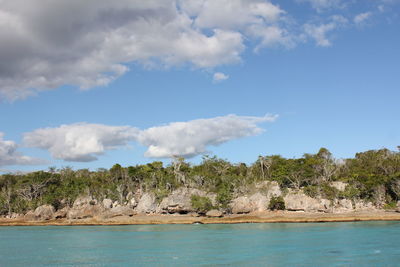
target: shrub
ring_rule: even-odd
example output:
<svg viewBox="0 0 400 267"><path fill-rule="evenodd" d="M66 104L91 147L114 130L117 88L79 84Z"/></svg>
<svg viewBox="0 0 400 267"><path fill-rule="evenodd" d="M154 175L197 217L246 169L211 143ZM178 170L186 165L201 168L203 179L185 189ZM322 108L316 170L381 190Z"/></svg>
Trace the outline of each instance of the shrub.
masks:
<svg viewBox="0 0 400 267"><path fill-rule="evenodd" d="M214 208L213 207L211 200L207 197L204 197L196 195L192 195L191 198L191 204L194 210L200 214L204 214L208 211Z"/></svg>
<svg viewBox="0 0 400 267"><path fill-rule="evenodd" d="M280 197L272 197L268 206L268 209L273 210L285 210L285 204L284 200L282 196L278 196Z"/></svg>

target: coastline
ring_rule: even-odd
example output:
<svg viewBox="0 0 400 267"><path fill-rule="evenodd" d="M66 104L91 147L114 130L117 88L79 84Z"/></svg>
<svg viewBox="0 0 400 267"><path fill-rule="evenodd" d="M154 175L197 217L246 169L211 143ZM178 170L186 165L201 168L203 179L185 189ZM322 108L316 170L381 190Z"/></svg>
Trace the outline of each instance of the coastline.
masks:
<svg viewBox="0 0 400 267"><path fill-rule="evenodd" d="M134 225L149 225L172 224L227 224L250 223L306 223L339 222L374 221L400 221L400 213L396 212L381 211L365 212L339 213L318 213L296 212L285 211L283 212L264 212L236 215L227 215L221 218L199 217L188 215L159 215L161 214L149 215L119 216L106 219L98 217L83 219L75 219L73 220L63 219L40 221L28 221L21 219L12 219L0 218L0 226L91 226Z"/></svg>

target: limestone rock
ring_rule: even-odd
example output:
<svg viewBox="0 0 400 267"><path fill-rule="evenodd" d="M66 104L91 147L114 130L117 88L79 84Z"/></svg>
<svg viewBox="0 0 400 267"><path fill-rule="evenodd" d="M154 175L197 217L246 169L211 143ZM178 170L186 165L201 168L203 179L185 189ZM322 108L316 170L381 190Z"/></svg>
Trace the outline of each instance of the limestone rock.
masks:
<svg viewBox="0 0 400 267"><path fill-rule="evenodd" d="M333 211L333 212L337 213L352 212L354 211L354 209L352 201L347 199L339 199L341 200L336 200L335 205Z"/></svg>
<svg viewBox="0 0 400 267"><path fill-rule="evenodd" d="M137 200L136 202L135 198L132 197L129 201L128 204L129 207L133 209L134 208L138 205Z"/></svg>
<svg viewBox="0 0 400 267"><path fill-rule="evenodd" d="M230 204L231 209L233 214L237 214L248 213L252 211L250 200L247 196L242 196L235 199L234 198Z"/></svg>
<svg viewBox="0 0 400 267"><path fill-rule="evenodd" d="M28 221L32 221L36 220L35 212L33 210L29 210L24 216L24 220Z"/></svg>
<svg viewBox="0 0 400 267"><path fill-rule="evenodd" d="M329 212L331 209L331 205L329 200L323 199L315 199L310 197L306 195L301 191L289 191L289 192L284 198L286 210L296 211L317 212L319 211L322 212Z"/></svg>
<svg viewBox="0 0 400 267"><path fill-rule="evenodd" d="M109 218L119 216L132 216L136 214L136 212L131 208L127 206L117 206L119 207L114 207L112 208L104 214L103 215L104 217Z"/></svg>
<svg viewBox="0 0 400 267"><path fill-rule="evenodd" d="M396 211L399 212L400 212L400 201L397 202L397 207Z"/></svg>
<svg viewBox="0 0 400 267"><path fill-rule="evenodd" d="M102 204L105 209L111 209L113 205L113 203L111 199L103 199Z"/></svg>
<svg viewBox="0 0 400 267"><path fill-rule="evenodd" d="M356 203L355 204L354 209L357 211L374 211L378 209L373 205L373 203L371 202L366 202L363 200L358 200L354 202Z"/></svg>
<svg viewBox="0 0 400 267"><path fill-rule="evenodd" d="M140 199L138 204L135 209L136 212L139 213L153 213L156 211L157 203L156 205L156 200L154 194L149 193L145 193Z"/></svg>
<svg viewBox="0 0 400 267"><path fill-rule="evenodd" d="M47 220L52 219L55 212L55 208L51 205L44 205L37 207L34 212L34 216L39 220Z"/></svg>
<svg viewBox="0 0 400 267"><path fill-rule="evenodd" d="M67 215L69 208L67 207L65 207L59 210L54 213L53 217L56 219L66 218L67 216Z"/></svg>
<svg viewBox="0 0 400 267"><path fill-rule="evenodd" d="M267 208L270 201L270 196L269 198L266 196L260 193L256 193L249 197L250 203L251 211L265 211Z"/></svg>
<svg viewBox="0 0 400 267"><path fill-rule="evenodd" d="M222 217L223 215L224 214L220 211L215 209L213 210L211 210L206 213L206 216L209 217Z"/></svg>
<svg viewBox="0 0 400 267"><path fill-rule="evenodd" d="M216 196L213 194L208 194L204 191L198 190L199 189L187 188L182 187L172 192L168 197L167 197L162 200L160 204L157 208L157 213L188 213L193 211L191 203L191 197L194 195L205 197L209 197L212 203L215 205L215 200Z"/></svg>
<svg viewBox="0 0 400 267"><path fill-rule="evenodd" d="M89 205L96 205L98 201L89 196L80 196L74 201L73 206L73 208L76 209L82 208Z"/></svg>
<svg viewBox="0 0 400 267"><path fill-rule="evenodd" d="M75 207L71 209L67 212L67 218L70 219L82 219L89 218L97 216L101 214L103 210L101 206L99 205L92 205L88 204L90 205L82 206L79 208L75 208Z"/></svg>
<svg viewBox="0 0 400 267"><path fill-rule="evenodd" d="M260 190L258 191L263 191L264 194L269 200L272 196L277 197L278 197L282 195L282 192L279 185L276 181L264 181L257 184L256 185L256 189Z"/></svg>

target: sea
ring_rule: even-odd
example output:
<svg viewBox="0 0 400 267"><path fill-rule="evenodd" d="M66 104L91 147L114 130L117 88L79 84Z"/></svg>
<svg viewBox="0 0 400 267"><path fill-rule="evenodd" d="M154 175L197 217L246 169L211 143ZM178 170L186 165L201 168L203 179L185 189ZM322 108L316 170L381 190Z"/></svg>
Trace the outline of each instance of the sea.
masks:
<svg viewBox="0 0 400 267"><path fill-rule="evenodd" d="M400 222L337 222L333 223L271 223L237 224L183 225L142 225L120 226L24 226L0 227L0 266L146 266L400 266Z"/></svg>

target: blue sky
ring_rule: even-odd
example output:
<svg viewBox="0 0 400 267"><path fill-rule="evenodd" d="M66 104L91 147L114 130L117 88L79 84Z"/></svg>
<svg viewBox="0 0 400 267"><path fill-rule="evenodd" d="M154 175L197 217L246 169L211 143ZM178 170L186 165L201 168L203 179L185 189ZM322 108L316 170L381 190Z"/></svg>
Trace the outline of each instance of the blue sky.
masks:
<svg viewBox="0 0 400 267"><path fill-rule="evenodd" d="M19 170L26 171L66 166L77 168L109 168L116 162L126 166L162 159L167 162L173 156L183 156L197 163L203 154L210 154L236 162L252 163L260 155L280 154L286 157L298 157L305 153L312 153L325 146L338 158L352 157L357 152L385 147L395 151L400 143L400 52L400 1L359 1L319 0L287 1L235 0L230 3L243 5L243 10L232 9L222 0L207 6L207 0L181 2L171 0L174 8L154 0L153 7L136 1L117 1L113 4L96 2L85 4L73 1L63 6L35 7L36 13L47 19L44 25L37 16L21 11L23 3L7 1L0 11L0 39L9 41L12 45L0 45L0 61L9 63L0 65L0 133L0 169L4 172ZM70 26L64 36L62 31L69 21L54 29L48 25L54 14L68 8L93 9L94 5L105 5L99 14L108 10L130 9L126 21L107 22L107 30L95 28L90 20L81 20L88 25L80 30ZM166 29L156 23L164 7L172 13L164 20L173 22L183 14L190 24ZM158 32L171 30L171 40L166 37L140 45L132 37L153 40ZM150 27L138 28L131 16L145 17ZM91 48L88 37L104 44ZM212 80L216 72L227 79ZM20 29L18 37L11 31L12 27ZM36 25L28 36L29 25Z"/></svg>

